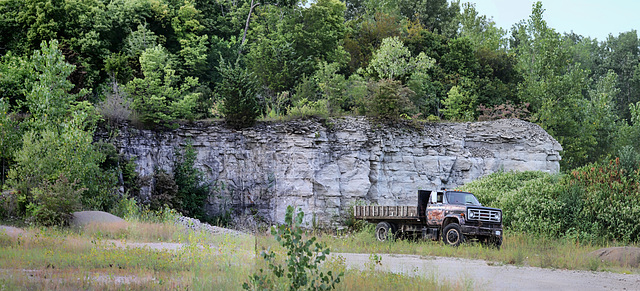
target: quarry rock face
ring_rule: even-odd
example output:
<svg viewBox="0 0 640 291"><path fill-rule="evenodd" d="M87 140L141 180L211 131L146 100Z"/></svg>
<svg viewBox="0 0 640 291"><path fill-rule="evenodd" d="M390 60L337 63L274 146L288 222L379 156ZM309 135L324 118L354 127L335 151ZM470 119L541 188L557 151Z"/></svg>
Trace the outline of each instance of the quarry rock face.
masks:
<svg viewBox="0 0 640 291"><path fill-rule="evenodd" d="M560 144L537 125L516 119L508 119L486 122L462 123L403 123L391 125L361 117L346 117L323 120L311 120L280 122L262 122L250 128L234 130L219 122L199 122L182 125L177 130L167 131L140 130L126 125L120 127L115 143L120 153L135 160L140 177L152 177L154 169L163 169L171 174L176 151L191 143L197 153L196 166L204 172L207 180L215 186L205 205L208 215L217 216L229 213L238 217L247 216L270 223L282 223L288 205L303 209L307 223L323 226L336 225L355 202L360 200L381 205L416 205L418 189L455 188L483 176L499 171L520 171L537 170L553 173L559 172ZM151 186L146 184L141 191L141 197L149 197Z"/></svg>

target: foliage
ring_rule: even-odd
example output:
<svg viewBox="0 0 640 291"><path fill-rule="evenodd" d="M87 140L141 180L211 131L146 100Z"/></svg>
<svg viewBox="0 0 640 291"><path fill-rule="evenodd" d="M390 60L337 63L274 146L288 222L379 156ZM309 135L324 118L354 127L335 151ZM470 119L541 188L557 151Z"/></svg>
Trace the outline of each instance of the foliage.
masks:
<svg viewBox="0 0 640 291"><path fill-rule="evenodd" d="M176 73L173 64L172 56L162 46L156 46L145 50L140 57L140 63L144 78L135 78L126 84L126 92L131 96L132 102L131 106L139 115L140 120L144 123L151 125L158 125L170 127L175 127L169 123L176 119L182 118L192 120L198 117L198 113L196 110L197 104L200 94L194 92L194 88L197 84L197 79L190 77L186 77L181 85L180 78Z"/></svg>
<svg viewBox="0 0 640 291"><path fill-rule="evenodd" d="M441 109L442 114L449 120L472 121L475 119L475 109L477 102L477 95L469 89L471 86L466 86L454 86L449 91L446 98L442 101L443 109Z"/></svg>
<svg viewBox="0 0 640 291"><path fill-rule="evenodd" d="M375 51L367 69L369 73L383 79L388 79L403 80L410 72L413 74L426 74L427 71L435 62L425 54L421 53L416 57L411 57L411 53L397 37L392 37L383 39L380 48Z"/></svg>
<svg viewBox="0 0 640 291"><path fill-rule="evenodd" d="M0 98L0 162L1 166L0 177L0 189L2 189L2 185L4 185L9 169L13 163L13 158L14 154L21 146L22 135L25 128L20 123L16 114L11 112L11 108L7 101L3 98Z"/></svg>
<svg viewBox="0 0 640 291"><path fill-rule="evenodd" d="M174 209L182 207L182 202L177 197L178 187L172 175L161 169L155 169L153 177L153 187L149 199L149 205L150 209L155 211L160 210L166 207L169 208Z"/></svg>
<svg viewBox="0 0 640 291"><path fill-rule="evenodd" d="M218 96L224 100L224 105L222 112L224 114L226 122L231 126L235 128L247 127L253 125L256 119L260 114L258 102L258 87L257 80L253 73L246 68L242 68L238 58L234 64L223 62L222 60L219 70L223 78L222 82L218 88Z"/></svg>
<svg viewBox="0 0 640 291"><path fill-rule="evenodd" d="M501 208L503 212L503 223L506 228L512 231L524 232L545 237L567 237L590 242L620 241L626 243L640 241L640 229L634 219L640 212L640 206L633 202L640 198L638 170L627 174L621 162L617 159L609 162L592 164L576 169L564 176L552 175L539 172L507 173L496 173L468 184L462 188L476 194L481 203L493 207Z"/></svg>
<svg viewBox="0 0 640 291"><path fill-rule="evenodd" d="M79 188L76 182L70 182L65 176L61 175L53 184L45 180L39 187L32 189L33 198L26 207L27 215L31 221L39 225L48 226L63 226L68 225L72 217L72 212L79 210L81 206L81 193L87 189Z"/></svg>
<svg viewBox="0 0 640 291"><path fill-rule="evenodd" d="M265 251L261 252L261 256L268 264L269 271L278 278L287 278L287 285L289 290L298 290L302 289L315 290L328 290L335 289L335 285L339 283L344 273L334 274L330 271L324 272L320 271L320 266L326 259L330 252L328 248L317 242L315 236L308 239L303 239L303 231L300 226L304 217L304 212L300 211L296 214L293 207L288 205L285 216L285 224L276 227L272 227L271 232L276 238L277 242L287 250L286 265L279 265L276 260L276 253L272 251ZM245 282L242 287L246 290L256 290L271 289L275 287L273 282L261 268L259 274L254 274L250 276L250 283Z"/></svg>
<svg viewBox="0 0 640 291"><path fill-rule="evenodd" d="M99 164L104 160L104 156L94 150L92 133L83 130L84 115L76 114L74 119L60 125L60 129L54 128L46 128L42 131L29 131L23 137L23 147L15 155L16 165L10 170L8 184L20 192L22 209L34 199L31 193L32 189L41 187L43 183L52 182L62 176L72 181L78 181L79 187L89 188L93 179L102 175Z"/></svg>
<svg viewBox="0 0 640 291"><path fill-rule="evenodd" d="M387 79L383 79L378 82L370 83L369 88L369 96L366 104L369 109L366 112L366 114L382 118L396 120L400 118L402 114L411 112L413 105L410 100L415 93L398 81Z"/></svg>
<svg viewBox="0 0 640 291"><path fill-rule="evenodd" d="M478 116L478 121L489 121L498 119L515 118L525 120L529 119L528 118L529 111L527 110L528 104L514 105L509 101L505 104L497 105L493 107L489 108L481 104L479 105L477 110L482 113Z"/></svg>
<svg viewBox="0 0 640 291"><path fill-rule="evenodd" d="M105 118L112 123L116 123L129 120L132 117L131 102L126 93L116 79L111 79L109 86L105 91L105 100L97 104L96 107L99 113Z"/></svg>
<svg viewBox="0 0 640 291"><path fill-rule="evenodd" d="M188 143L182 151L177 151L173 169L175 183L177 187L176 199L180 202L179 207L174 208L179 212L186 216L202 220L204 219L204 212L203 208L210 191L210 184L205 181L204 174L200 170L194 167L197 154L191 143Z"/></svg>

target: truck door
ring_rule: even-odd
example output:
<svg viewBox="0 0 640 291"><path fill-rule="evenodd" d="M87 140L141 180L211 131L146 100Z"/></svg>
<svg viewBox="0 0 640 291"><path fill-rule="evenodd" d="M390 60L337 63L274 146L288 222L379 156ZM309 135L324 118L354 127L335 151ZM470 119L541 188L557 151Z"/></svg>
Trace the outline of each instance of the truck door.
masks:
<svg viewBox="0 0 640 291"><path fill-rule="evenodd" d="M433 191L431 195L427 209L427 224L430 226L441 226L444 219L444 206L443 202L444 198L444 192L439 192Z"/></svg>

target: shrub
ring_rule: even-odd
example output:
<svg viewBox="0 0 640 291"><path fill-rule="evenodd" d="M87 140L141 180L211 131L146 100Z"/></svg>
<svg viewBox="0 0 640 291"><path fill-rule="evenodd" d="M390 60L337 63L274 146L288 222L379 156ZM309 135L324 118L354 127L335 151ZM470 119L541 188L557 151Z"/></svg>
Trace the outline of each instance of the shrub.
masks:
<svg viewBox="0 0 640 291"><path fill-rule="evenodd" d="M521 105L515 105L508 101L507 100L506 104L497 105L492 107L486 107L480 103L477 110L482 114L478 117L478 121L489 121L498 119L515 118L526 120L528 119L529 112L528 109L529 103L519 104Z"/></svg>
<svg viewBox="0 0 640 291"><path fill-rule="evenodd" d="M595 242L611 241L636 242L640 241L640 226L637 222L637 218L640 214L640 206L637 202L640 198L640 176L637 171L627 174L618 159L612 161L587 165L562 176L536 172L510 173L496 173L465 185L462 189L475 193L482 204L503 209L503 225L511 230L548 237L564 237Z"/></svg>
<svg viewBox="0 0 640 291"><path fill-rule="evenodd" d="M370 91L369 104L370 111L367 111L367 114L383 118L396 120L400 118L403 113L409 113L415 108L409 98L415 93L401 83L401 82L388 79L383 79L381 80L370 84L369 91Z"/></svg>
<svg viewBox="0 0 640 291"><path fill-rule="evenodd" d="M224 114L226 122L231 126L235 128L241 128L251 126L260 115L260 108L258 102L258 81L254 74L246 69L241 67L238 59L233 65L222 60L219 67L219 70L222 77L222 81L218 87L217 94L225 101L221 112Z"/></svg>
<svg viewBox="0 0 640 291"><path fill-rule="evenodd" d="M475 119L475 110L478 97L475 93L468 89L469 86L453 86L449 91L446 98L442 100L442 104L444 107L441 111L445 118L449 120L466 121L471 121Z"/></svg>
<svg viewBox="0 0 640 291"><path fill-rule="evenodd" d="M80 198L84 188L79 188L76 182L70 182L65 176L61 175L52 185L46 180L40 187L32 189L33 199L27 206L27 215L30 216L29 220L37 224L47 226L61 226L68 225L72 216L72 212L79 210L81 205Z"/></svg>
<svg viewBox="0 0 640 291"><path fill-rule="evenodd" d="M260 254L268 264L269 270L278 278L287 278L289 290L298 290L302 289L315 290L327 290L334 289L336 284L340 283L341 278L345 273L339 273L335 277L331 270L326 273L321 272L319 268L322 262L326 259L330 252L328 248L322 244L316 242L316 238L312 237L307 240L303 238L303 231L300 227L304 217L304 212L300 211L295 215L293 206L288 206L285 215L285 224L276 227L272 227L271 233L276 236L277 242L287 250L286 266L279 265L276 261L276 254L272 251L264 251ZM247 290L254 289L278 289L261 268L259 274L253 274L250 278L250 283L245 282L242 287Z"/></svg>
<svg viewBox="0 0 640 291"><path fill-rule="evenodd" d="M154 186L151 192L150 202L150 206L151 210L160 210L166 207L174 209L181 207L181 201L177 197L178 186L176 184L174 178L170 174L165 171L161 169L156 169L153 176L154 182Z"/></svg>
<svg viewBox="0 0 640 291"><path fill-rule="evenodd" d="M112 123L118 123L124 121L129 120L132 115L131 102L126 93L114 78L109 83L109 88L105 92L105 100L95 105L99 113Z"/></svg>
<svg viewBox="0 0 640 291"><path fill-rule="evenodd" d="M209 183L205 181L204 175L201 171L194 167L196 156L196 152L190 142L189 143L185 146L184 153L177 151L176 158L173 169L175 182L177 189L177 198L180 202L176 210L187 216L203 220L204 216L203 207L211 188Z"/></svg>
<svg viewBox="0 0 640 291"><path fill-rule="evenodd" d="M99 166L104 160L104 156L96 150L93 144L93 133L83 130L83 118L77 114L74 119L56 126L50 126L41 131L29 131L23 137L23 147L15 155L16 164L9 172L9 185L19 192L25 199L18 201L20 213L24 214L25 207L32 201L31 190L35 188L41 188L45 182L53 182L61 176L78 183L82 188L89 188L106 190L113 186L96 182L104 176ZM88 195L95 192L89 192Z"/></svg>

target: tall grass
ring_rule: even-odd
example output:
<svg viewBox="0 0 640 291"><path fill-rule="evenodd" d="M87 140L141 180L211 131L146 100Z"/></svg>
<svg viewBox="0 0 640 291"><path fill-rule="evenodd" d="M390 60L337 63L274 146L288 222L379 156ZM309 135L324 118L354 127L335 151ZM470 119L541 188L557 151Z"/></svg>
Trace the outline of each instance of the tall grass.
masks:
<svg viewBox="0 0 640 291"><path fill-rule="evenodd" d="M272 248L280 252L284 252L271 236L257 236L213 235L203 232L185 231L167 223L154 223L130 221L125 224L94 224L81 229L40 228L27 228L25 232L17 236L10 237L0 232L0 290L78 290L82 289L115 290L238 290L258 268L265 268L263 258L255 255L257 250ZM362 271L346 269L344 262L334 261L323 265L325 269L342 269L346 271L342 282L336 286L341 290L360 290L364 288L374 290L412 290L419 286L423 289L434 290L454 290L469 289L468 281L448 282L438 280L434 277L406 274L394 274L368 270ZM160 250L147 247L127 247L127 243L133 241L162 242L180 242L183 246L177 250ZM124 243L124 247L113 244L114 239Z"/></svg>

